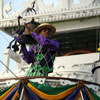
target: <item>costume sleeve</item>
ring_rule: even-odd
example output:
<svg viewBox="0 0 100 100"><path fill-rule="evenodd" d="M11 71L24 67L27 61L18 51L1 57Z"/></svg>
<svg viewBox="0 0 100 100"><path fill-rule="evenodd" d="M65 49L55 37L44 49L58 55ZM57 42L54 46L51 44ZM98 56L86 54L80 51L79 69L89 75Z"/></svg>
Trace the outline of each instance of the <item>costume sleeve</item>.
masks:
<svg viewBox="0 0 100 100"><path fill-rule="evenodd" d="M22 57L25 61L26 62L29 64L33 62L34 60L34 55L33 48L35 47L31 47L28 52L28 50L27 50L26 46L21 46L21 49Z"/></svg>
<svg viewBox="0 0 100 100"><path fill-rule="evenodd" d="M53 51L51 50L56 51L58 51L59 47L59 43L57 41L48 39L49 38L46 38L33 32L32 31L32 36L40 45L45 46L50 50Z"/></svg>

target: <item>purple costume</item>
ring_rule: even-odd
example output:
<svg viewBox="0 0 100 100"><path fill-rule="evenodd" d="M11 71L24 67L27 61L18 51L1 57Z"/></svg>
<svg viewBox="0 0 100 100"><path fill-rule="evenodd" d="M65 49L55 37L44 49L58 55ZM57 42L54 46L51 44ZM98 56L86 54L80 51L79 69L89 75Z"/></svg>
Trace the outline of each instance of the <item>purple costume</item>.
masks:
<svg viewBox="0 0 100 100"><path fill-rule="evenodd" d="M48 76L48 72L49 73L53 71L53 63L57 52L59 48L59 43L57 41L53 40L51 40L35 33L33 32L31 35L33 39L34 39L39 43L35 46L31 46L28 52L27 48L26 50L26 46L22 46L21 49L22 56L25 61L29 64L29 63L33 63L32 64L26 73L25 76Z"/></svg>

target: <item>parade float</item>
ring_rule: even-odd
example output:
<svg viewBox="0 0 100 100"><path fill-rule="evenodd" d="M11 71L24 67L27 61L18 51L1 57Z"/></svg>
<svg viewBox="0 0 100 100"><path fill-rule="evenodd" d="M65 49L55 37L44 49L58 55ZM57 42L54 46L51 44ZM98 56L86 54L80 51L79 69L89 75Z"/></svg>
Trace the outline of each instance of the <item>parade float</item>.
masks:
<svg viewBox="0 0 100 100"><path fill-rule="evenodd" d="M4 32L12 36L12 33L17 29L22 27L25 21L26 22L30 22L34 16L34 20L40 23L47 22L55 26L57 31L55 36L51 37L51 38L58 41L61 47L59 53L58 53L54 63L54 68L53 73L50 73L48 77L24 77L24 75L26 71L30 65L27 64L22 60L21 55L19 52L20 48L14 40L11 41L9 45L4 51L4 61L0 61L4 67L4 69L2 73L0 73L0 86L1 90L0 95L0 100L100 100L100 77L99 79L100 73L100 57L99 50L100 52L99 44L100 34L99 36L100 30L100 1L98 0L79 0L79 3L77 4L72 0L58 0L59 4L55 7L53 3L47 5L41 0L29 0L23 3L23 7L21 8L17 11L12 13L13 14L9 14L7 13L11 11L11 3L9 2L5 5L3 4L3 0L1 0L0 3L0 29ZM15 62L15 69L14 71L10 70L10 65L9 67L10 59L13 59ZM29 40L30 38L24 42L28 42L27 43L29 47L31 45ZM31 41L31 43L34 42L35 41Z"/></svg>

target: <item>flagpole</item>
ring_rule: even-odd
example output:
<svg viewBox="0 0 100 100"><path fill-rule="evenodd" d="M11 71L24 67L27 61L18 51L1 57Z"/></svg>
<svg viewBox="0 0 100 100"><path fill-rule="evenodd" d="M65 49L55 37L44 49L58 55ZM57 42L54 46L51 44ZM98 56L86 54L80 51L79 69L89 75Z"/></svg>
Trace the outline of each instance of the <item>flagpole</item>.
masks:
<svg viewBox="0 0 100 100"><path fill-rule="evenodd" d="M21 95L19 100L22 100L23 99L24 89L23 87L22 90Z"/></svg>
<svg viewBox="0 0 100 100"><path fill-rule="evenodd" d="M81 90L80 89L81 99L84 100L84 98Z"/></svg>

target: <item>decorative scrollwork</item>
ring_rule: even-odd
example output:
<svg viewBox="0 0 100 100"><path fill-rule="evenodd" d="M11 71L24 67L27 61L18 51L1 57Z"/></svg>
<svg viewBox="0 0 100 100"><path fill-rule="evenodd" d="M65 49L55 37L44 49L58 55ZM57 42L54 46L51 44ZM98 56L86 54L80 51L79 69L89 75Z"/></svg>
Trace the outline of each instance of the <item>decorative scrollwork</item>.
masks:
<svg viewBox="0 0 100 100"><path fill-rule="evenodd" d="M33 12L34 11L36 15L36 10L34 9L35 5L35 0L32 4L32 7L28 7L26 11L28 12L26 13Z"/></svg>

